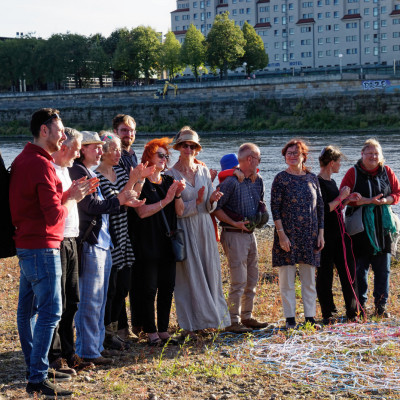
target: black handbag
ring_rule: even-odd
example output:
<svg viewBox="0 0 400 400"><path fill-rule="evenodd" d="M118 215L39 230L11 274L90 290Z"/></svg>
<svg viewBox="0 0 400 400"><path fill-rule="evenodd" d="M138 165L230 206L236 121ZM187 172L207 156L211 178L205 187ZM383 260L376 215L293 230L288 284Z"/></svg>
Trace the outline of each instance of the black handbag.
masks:
<svg viewBox="0 0 400 400"><path fill-rule="evenodd" d="M167 229L166 235L171 239L172 249L175 257L175 261L180 262L185 261L187 257L186 246L184 232L182 229L178 229L171 231L167 220L165 215L164 210L161 210L162 216Z"/></svg>

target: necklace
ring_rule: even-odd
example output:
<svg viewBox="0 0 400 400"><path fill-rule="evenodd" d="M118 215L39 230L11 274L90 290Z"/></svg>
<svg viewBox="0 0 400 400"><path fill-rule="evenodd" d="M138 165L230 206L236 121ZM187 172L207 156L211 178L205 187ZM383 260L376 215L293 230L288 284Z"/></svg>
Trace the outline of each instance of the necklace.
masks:
<svg viewBox="0 0 400 400"><path fill-rule="evenodd" d="M158 180L154 180L150 179L150 176L148 179L151 183L156 184L160 184L162 181L162 177L160 176Z"/></svg>

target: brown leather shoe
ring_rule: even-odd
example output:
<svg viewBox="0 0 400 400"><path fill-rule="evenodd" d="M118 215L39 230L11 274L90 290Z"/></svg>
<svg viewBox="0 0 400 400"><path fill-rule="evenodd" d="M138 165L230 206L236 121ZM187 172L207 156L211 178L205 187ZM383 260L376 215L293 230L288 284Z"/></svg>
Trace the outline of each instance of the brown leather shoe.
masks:
<svg viewBox="0 0 400 400"><path fill-rule="evenodd" d="M269 325L268 324L267 322L260 322L255 319L256 318L251 318L249 319L245 319L241 321L244 326L248 328L258 329L265 328Z"/></svg>
<svg viewBox="0 0 400 400"><path fill-rule="evenodd" d="M76 370L70 367L69 367L66 360L60 357L58 358L49 364L49 368L51 368L59 372L73 376L77 375Z"/></svg>
<svg viewBox="0 0 400 400"><path fill-rule="evenodd" d="M72 357L67 360L68 366L76 370L77 372L94 368L96 366L91 362L86 362L76 354L75 353Z"/></svg>
<svg viewBox="0 0 400 400"><path fill-rule="evenodd" d="M225 332L237 333L240 334L252 332L252 329L247 327L242 324L238 322L234 322L236 323L233 323L229 326L224 329Z"/></svg>
<svg viewBox="0 0 400 400"><path fill-rule="evenodd" d="M126 327L117 331L117 336L123 340L126 341L138 341L138 336L133 333L128 327Z"/></svg>
<svg viewBox="0 0 400 400"><path fill-rule="evenodd" d="M101 356L100 357L94 358L84 358L83 360L86 362L90 362L98 366L106 365L110 365L114 363L114 360L110 358L106 358Z"/></svg>

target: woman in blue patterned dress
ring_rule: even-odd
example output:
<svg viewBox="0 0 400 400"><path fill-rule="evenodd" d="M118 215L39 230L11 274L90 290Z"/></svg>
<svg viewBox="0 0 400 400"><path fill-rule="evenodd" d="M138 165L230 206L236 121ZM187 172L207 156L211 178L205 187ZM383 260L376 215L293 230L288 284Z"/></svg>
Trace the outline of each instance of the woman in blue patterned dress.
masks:
<svg viewBox="0 0 400 400"><path fill-rule="evenodd" d="M317 176L311 173L305 165L308 154L308 147L302 140L294 139L286 144L282 150L287 166L286 170L277 174L273 182L271 192L271 207L275 228L272 256L272 265L279 268L279 280L280 290L287 328L291 329L296 327L295 315L296 311L295 286L295 278L298 265L304 311L305 321L315 325L316 303L315 268L320 266L320 252L324 245L324 233L323 229L324 207Z"/></svg>

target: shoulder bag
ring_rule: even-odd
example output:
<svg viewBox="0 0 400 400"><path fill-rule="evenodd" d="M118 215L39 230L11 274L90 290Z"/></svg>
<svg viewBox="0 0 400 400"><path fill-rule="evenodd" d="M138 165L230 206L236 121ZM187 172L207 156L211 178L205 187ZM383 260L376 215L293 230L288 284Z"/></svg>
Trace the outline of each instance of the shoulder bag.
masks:
<svg viewBox="0 0 400 400"><path fill-rule="evenodd" d="M163 209L161 211L163 219L167 229L166 235L171 239L172 249L175 257L175 261L180 262L186 260L187 256L185 238L183 229L178 229L171 231Z"/></svg>
<svg viewBox="0 0 400 400"><path fill-rule="evenodd" d="M347 233L351 236L355 235L364 231L364 226L362 217L363 215L363 208L364 207L360 206L358 208L354 210L354 208L351 214L345 216L345 228Z"/></svg>

